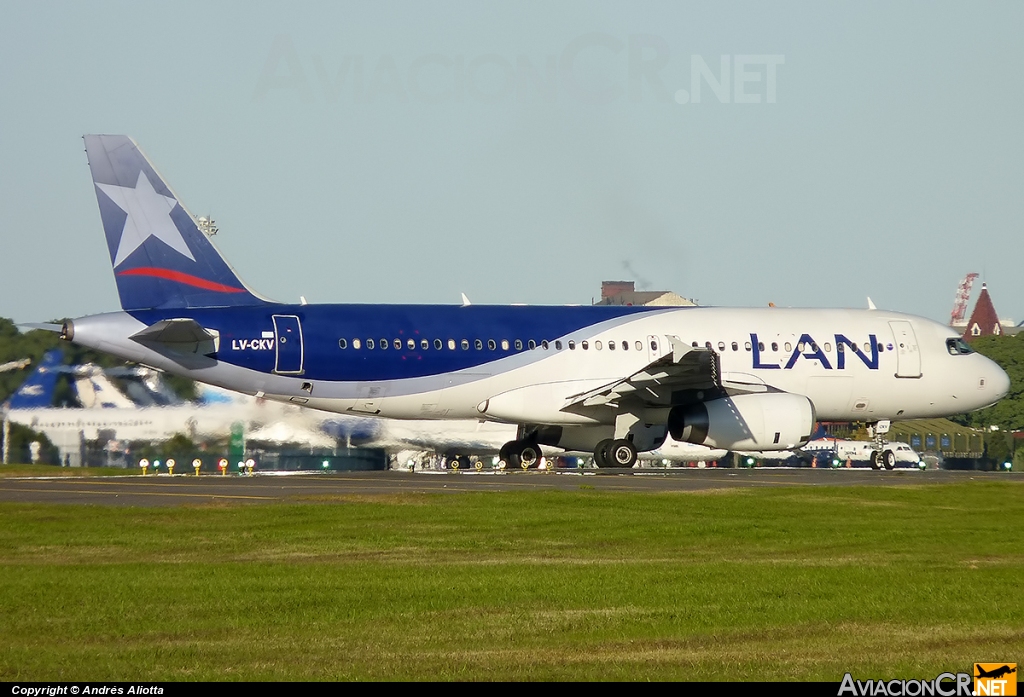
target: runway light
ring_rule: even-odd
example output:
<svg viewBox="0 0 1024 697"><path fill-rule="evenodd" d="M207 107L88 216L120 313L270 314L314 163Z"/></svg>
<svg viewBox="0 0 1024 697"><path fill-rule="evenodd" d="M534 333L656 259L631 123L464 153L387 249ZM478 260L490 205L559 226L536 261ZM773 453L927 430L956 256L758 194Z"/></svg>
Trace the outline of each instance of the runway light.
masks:
<svg viewBox="0 0 1024 697"><path fill-rule="evenodd" d="M328 460L323 460L322 464L322 468L325 469L329 468L329 464L330 464Z"/></svg>

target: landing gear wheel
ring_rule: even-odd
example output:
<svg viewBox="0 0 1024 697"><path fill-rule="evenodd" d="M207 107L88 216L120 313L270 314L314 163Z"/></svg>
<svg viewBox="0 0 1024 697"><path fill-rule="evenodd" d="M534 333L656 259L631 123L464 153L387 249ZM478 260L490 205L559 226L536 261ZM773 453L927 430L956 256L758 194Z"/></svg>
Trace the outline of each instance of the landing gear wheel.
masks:
<svg viewBox="0 0 1024 697"><path fill-rule="evenodd" d="M594 453L594 463L599 468L604 468L612 466L609 460L609 452L611 447L614 442L612 439L606 439L599 442L596 447Z"/></svg>
<svg viewBox="0 0 1024 697"><path fill-rule="evenodd" d="M886 470L894 470L896 463L896 458L895 453L891 450L886 450L883 454L883 463Z"/></svg>
<svg viewBox="0 0 1024 697"><path fill-rule="evenodd" d="M518 442L512 441L504 444L499 451L499 469L513 469L518 465L518 461L513 459L513 454L515 446Z"/></svg>
<svg viewBox="0 0 1024 697"><path fill-rule="evenodd" d="M632 442L622 439L613 441L608 451L608 459L611 466L621 468L632 468L636 463L638 458L638 454L636 449Z"/></svg>
<svg viewBox="0 0 1024 697"><path fill-rule="evenodd" d="M882 453L878 451L872 451L870 455L870 462L873 470L881 470L883 466L882 457Z"/></svg>
<svg viewBox="0 0 1024 697"><path fill-rule="evenodd" d="M524 470L538 467L542 454L540 448L537 444L530 442L525 442L520 445L517 455L520 462L520 467Z"/></svg>

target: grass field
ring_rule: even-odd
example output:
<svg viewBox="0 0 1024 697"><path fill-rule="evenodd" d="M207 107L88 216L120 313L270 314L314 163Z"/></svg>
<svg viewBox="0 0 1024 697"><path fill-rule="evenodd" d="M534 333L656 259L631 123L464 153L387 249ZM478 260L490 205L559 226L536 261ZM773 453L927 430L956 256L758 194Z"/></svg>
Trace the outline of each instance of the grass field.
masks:
<svg viewBox="0 0 1024 697"><path fill-rule="evenodd" d="M657 494L532 492L349 498L295 505L239 505L146 509L7 504L0 507L0 680L587 679L659 680L784 679L839 680L847 670L857 677L932 677L944 670L967 670L974 661L1024 661L1024 480L903 487L740 489L697 494Z"/></svg>

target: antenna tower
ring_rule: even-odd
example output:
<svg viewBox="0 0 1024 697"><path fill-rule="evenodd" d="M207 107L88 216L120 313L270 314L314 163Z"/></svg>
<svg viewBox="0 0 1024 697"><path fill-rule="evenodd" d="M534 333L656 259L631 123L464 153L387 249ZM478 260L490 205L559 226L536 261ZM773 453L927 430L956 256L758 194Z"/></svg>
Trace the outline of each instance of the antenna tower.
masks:
<svg viewBox="0 0 1024 697"><path fill-rule="evenodd" d="M971 272L967 274L958 285L953 308L951 314L950 325L953 326L964 320L965 315L973 284L979 274Z"/></svg>

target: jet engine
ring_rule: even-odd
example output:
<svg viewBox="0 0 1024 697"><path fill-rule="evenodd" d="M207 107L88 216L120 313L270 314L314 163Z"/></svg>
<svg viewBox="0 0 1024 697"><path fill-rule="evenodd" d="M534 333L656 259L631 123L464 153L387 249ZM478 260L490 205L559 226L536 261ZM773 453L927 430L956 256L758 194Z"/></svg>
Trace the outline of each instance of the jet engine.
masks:
<svg viewBox="0 0 1024 697"><path fill-rule="evenodd" d="M733 450L788 450L802 445L809 440L815 423L815 415L812 403L804 396L785 393L761 393L722 398L673 408L669 413L668 430L674 440L712 447Z"/></svg>

